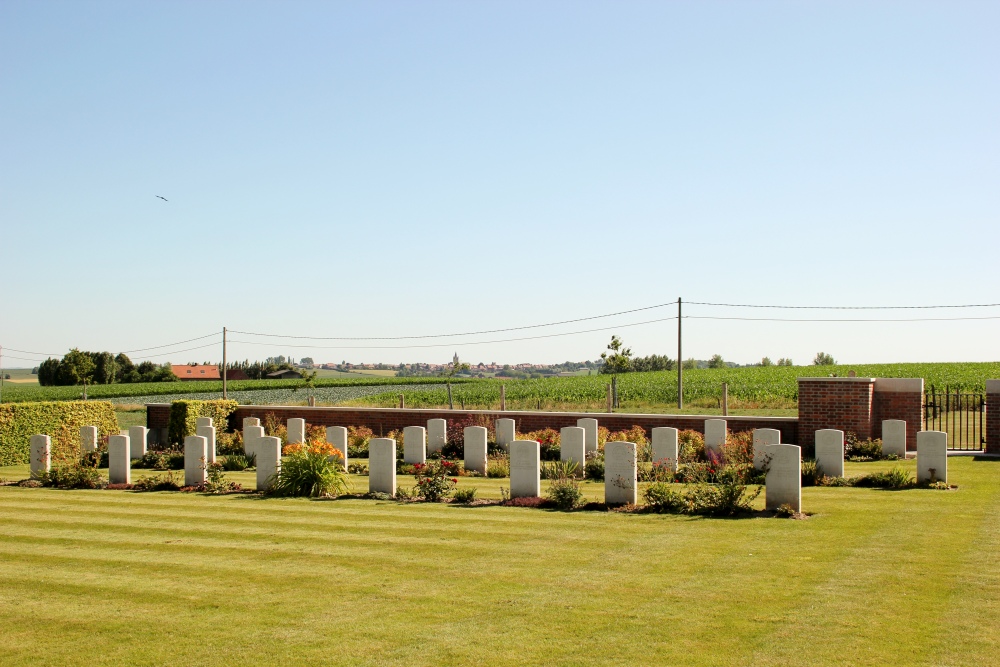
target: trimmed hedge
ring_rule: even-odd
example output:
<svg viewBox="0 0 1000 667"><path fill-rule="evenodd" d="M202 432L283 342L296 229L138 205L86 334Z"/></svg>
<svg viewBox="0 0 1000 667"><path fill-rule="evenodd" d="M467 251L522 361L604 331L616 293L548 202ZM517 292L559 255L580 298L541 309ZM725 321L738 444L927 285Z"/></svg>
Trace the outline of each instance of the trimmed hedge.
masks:
<svg viewBox="0 0 1000 667"><path fill-rule="evenodd" d="M30 439L32 435L43 434L55 437L65 432L79 446L79 428L83 426L97 426L101 437L119 433L119 427L113 403L101 401L54 401L28 403L0 404L0 466L18 465L29 463Z"/></svg>
<svg viewBox="0 0 1000 667"><path fill-rule="evenodd" d="M196 433L196 417L212 417L217 437L227 430L229 416L236 410L238 403L234 400L212 400L208 401L192 400L181 400L172 402L169 422L168 435L170 443L182 444L185 438Z"/></svg>

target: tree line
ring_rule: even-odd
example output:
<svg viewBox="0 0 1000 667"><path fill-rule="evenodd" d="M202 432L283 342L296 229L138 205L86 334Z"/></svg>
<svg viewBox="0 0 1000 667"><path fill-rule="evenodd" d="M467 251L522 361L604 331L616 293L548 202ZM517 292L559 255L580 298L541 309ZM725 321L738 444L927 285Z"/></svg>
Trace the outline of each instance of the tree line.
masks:
<svg viewBox="0 0 1000 667"><path fill-rule="evenodd" d="M109 352L94 352L84 351L74 348L61 359L50 358L41 363L38 368L38 381L41 386L65 386L89 384L120 384L129 383L174 381L178 379L173 373L169 364L158 365L150 361L144 361L136 365L124 354L113 355Z"/></svg>

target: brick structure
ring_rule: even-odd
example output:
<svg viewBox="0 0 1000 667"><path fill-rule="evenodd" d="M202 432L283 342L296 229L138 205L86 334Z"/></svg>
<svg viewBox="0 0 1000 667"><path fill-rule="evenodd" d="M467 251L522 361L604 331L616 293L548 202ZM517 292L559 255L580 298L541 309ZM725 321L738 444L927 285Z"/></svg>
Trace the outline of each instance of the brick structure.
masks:
<svg viewBox="0 0 1000 667"><path fill-rule="evenodd" d="M548 428L557 430L567 426L577 426L577 420L586 417L597 418L600 425L614 431L627 429L637 424L650 432L653 427L670 427L693 430L704 433L704 421L712 416L677 415L622 414L516 411L496 411L339 407L269 406L239 406L231 416L229 430L240 428L245 417L256 417L263 421L266 414L272 413L283 423L290 418L304 418L309 426L367 426L380 436L407 426L424 426L430 418L456 419L471 415L485 415L491 420L502 418L514 419L519 433ZM782 431L782 442L795 443L798 437L798 419L791 417L750 417L728 416L728 429L733 432L748 431L758 428L773 428ZM169 425L170 404L147 404L147 425L151 430L166 429Z"/></svg>
<svg viewBox="0 0 1000 667"><path fill-rule="evenodd" d="M986 442L985 449L987 453L996 453L1000 454L1000 380L986 380L986 422L985 426L986 434Z"/></svg>
<svg viewBox="0 0 1000 667"><path fill-rule="evenodd" d="M863 439L881 437L882 421L892 419L906 420L907 426L907 449L916 451L916 433L923 429L924 407L924 379L893 378L883 379L849 378L798 378L800 446L811 452L814 444L816 430L828 428L851 432Z"/></svg>
<svg viewBox="0 0 1000 667"><path fill-rule="evenodd" d="M924 381L921 377L916 379L902 378L880 378L875 380L872 410L872 438L881 438L882 421L893 419L906 421L906 433L907 451L916 451L917 433L923 430L925 413L924 404Z"/></svg>
<svg viewBox="0 0 1000 667"><path fill-rule="evenodd" d="M836 429L856 434L861 439L872 438L872 404L875 380L868 378L798 378L799 435L798 444L811 455L815 442L815 431L822 429Z"/></svg>

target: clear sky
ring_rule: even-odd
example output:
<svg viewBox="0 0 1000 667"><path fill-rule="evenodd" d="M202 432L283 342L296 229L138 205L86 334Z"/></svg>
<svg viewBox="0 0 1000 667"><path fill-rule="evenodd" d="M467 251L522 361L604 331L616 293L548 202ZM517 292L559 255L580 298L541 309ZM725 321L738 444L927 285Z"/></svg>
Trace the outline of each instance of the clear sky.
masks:
<svg viewBox="0 0 1000 667"><path fill-rule="evenodd" d="M597 315L675 301L802 305L914 305L1000 302L1000 4L993 2L355 2L0 2L0 345L59 355L70 347L117 352L171 343L222 330L333 337L409 336L513 327ZM687 319L684 356L754 362L764 355L808 362L820 349L845 362L998 360L1000 319L897 323L755 322ZM616 332L639 354L676 354L676 321L622 326L676 315L672 307L563 326L441 341L443 348L347 349L344 342L264 339L234 333L232 346L231 357L312 356L318 361L446 361L456 351L470 362L594 360ZM955 311L803 312L689 306L684 314L765 317L1000 317L1000 307ZM204 340L168 348L155 361L219 360L218 347L182 352ZM530 341L458 344L605 327L610 330ZM4 366L30 365L39 356L7 351Z"/></svg>

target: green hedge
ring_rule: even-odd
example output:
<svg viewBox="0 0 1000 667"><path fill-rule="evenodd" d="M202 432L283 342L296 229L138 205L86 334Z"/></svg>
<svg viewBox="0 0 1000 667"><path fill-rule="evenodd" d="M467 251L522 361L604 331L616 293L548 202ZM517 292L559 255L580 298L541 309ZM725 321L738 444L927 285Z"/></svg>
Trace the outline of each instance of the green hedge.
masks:
<svg viewBox="0 0 1000 667"><path fill-rule="evenodd" d="M212 400L208 401L190 400L181 400L172 402L168 431L170 443L182 444L185 438L196 433L196 417L212 417L217 437L227 430L229 416L236 410L238 403L233 400Z"/></svg>
<svg viewBox="0 0 1000 667"><path fill-rule="evenodd" d="M29 463L30 437L39 433L57 437L64 427L74 438L79 447L79 428L83 426L97 426L101 437L119 433L119 427L113 403L100 401L60 401L6 404L0 404L0 466L18 465Z"/></svg>

